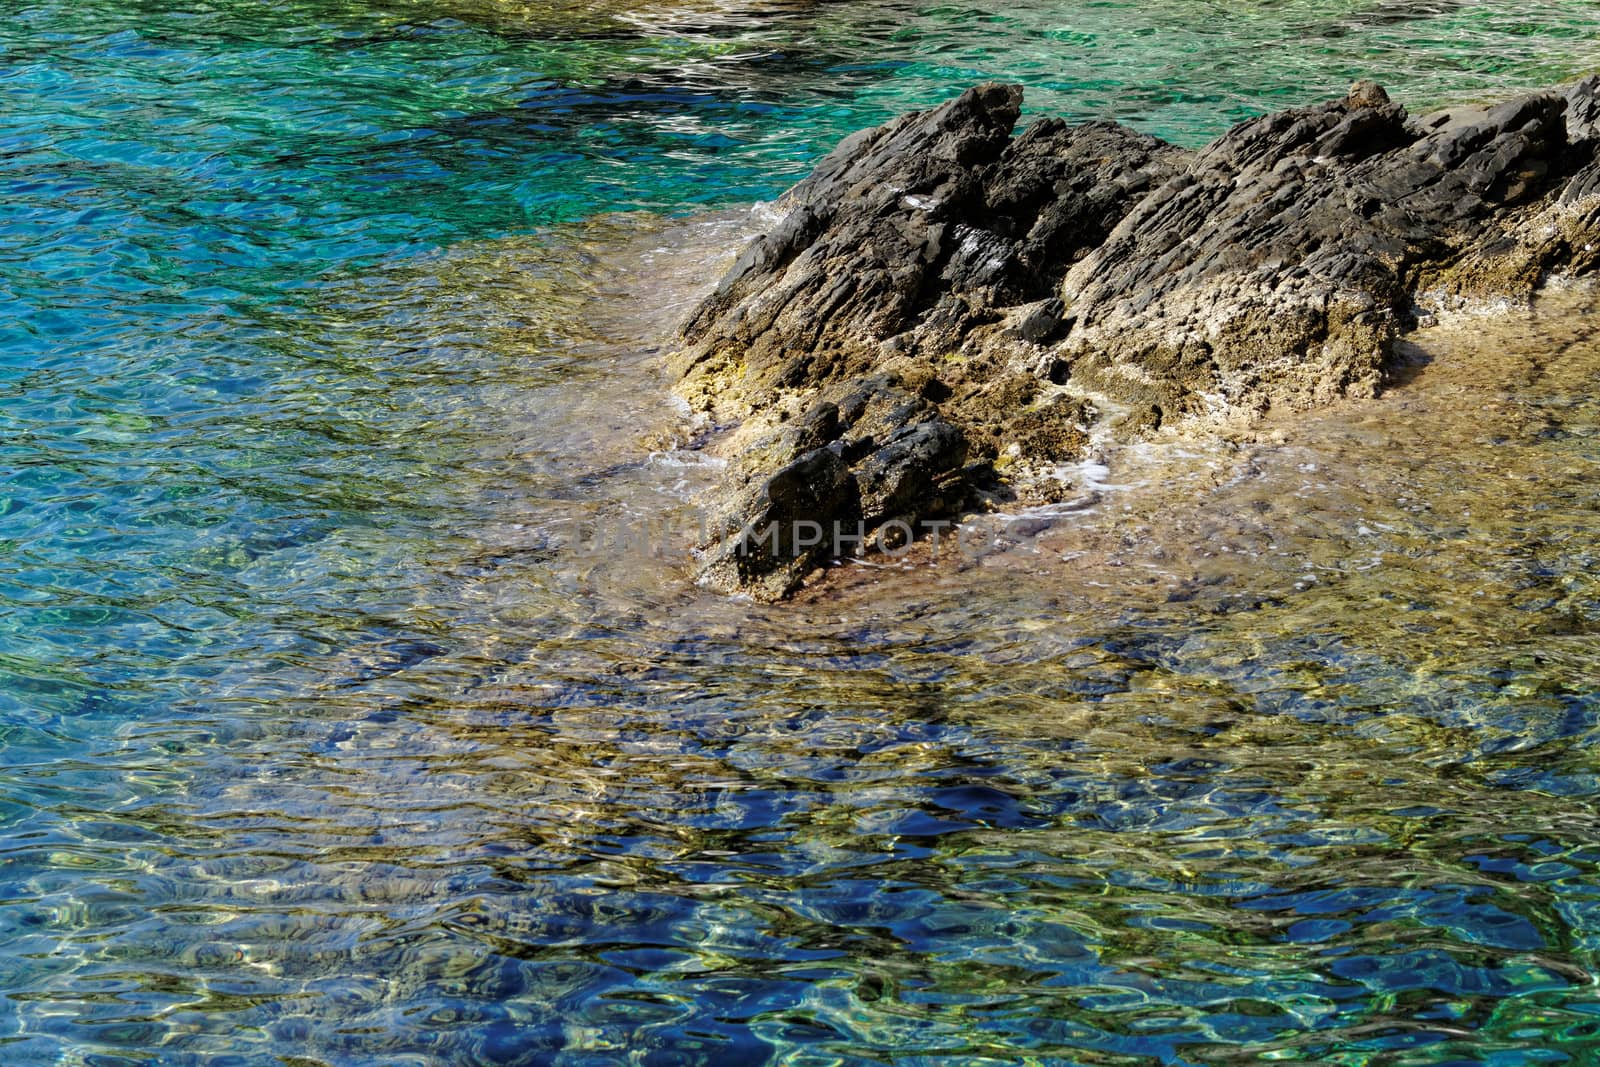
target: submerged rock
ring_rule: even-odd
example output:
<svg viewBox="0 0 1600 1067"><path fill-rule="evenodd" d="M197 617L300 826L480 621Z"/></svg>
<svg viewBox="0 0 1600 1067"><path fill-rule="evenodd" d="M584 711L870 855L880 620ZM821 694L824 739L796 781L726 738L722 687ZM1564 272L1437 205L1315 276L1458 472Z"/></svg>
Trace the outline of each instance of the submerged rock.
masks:
<svg viewBox="0 0 1600 1067"><path fill-rule="evenodd" d="M1250 119L1194 154L1108 122L1069 125L1047 117L1013 137L1023 95L1016 85L982 84L946 104L849 137L779 201L782 221L752 244L684 324L675 369L690 405L734 429L719 446L736 457L715 502L718 520L700 554L699 579L717 589L781 599L825 560L917 532L918 524L993 499L1058 500L1075 491L1061 467L1084 458L1096 432L1130 437L1169 423L1241 424L1274 407L1300 408L1381 389L1399 338L1424 309L1488 300L1525 300L1551 273L1585 274L1600 266L1600 76L1568 89L1413 119L1375 83L1357 83L1345 99Z"/></svg>

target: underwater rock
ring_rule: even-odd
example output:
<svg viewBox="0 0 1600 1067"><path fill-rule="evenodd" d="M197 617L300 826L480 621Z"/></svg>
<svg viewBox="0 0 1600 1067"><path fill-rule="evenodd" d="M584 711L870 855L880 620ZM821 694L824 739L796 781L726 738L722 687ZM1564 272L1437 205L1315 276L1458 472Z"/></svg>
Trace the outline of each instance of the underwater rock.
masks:
<svg viewBox="0 0 1600 1067"><path fill-rule="evenodd" d="M891 522L904 528L997 498L1048 503L1075 491L1062 466L1084 459L1096 432L1127 439L1163 425L1244 426L1272 407L1305 408L1343 396L1370 397L1383 387L1401 335L1428 309L1528 298L1550 274L1589 274L1600 264L1600 76L1566 89L1413 119L1375 83L1358 82L1344 99L1247 120L1196 153L1110 123L1040 119L1014 137L1023 93L1017 85L981 84L940 107L850 136L778 202L782 221L753 242L684 325L674 364L682 396L716 423L738 426L716 446L736 457L714 503L720 518L699 555L699 580L715 589L781 599L826 559L858 551Z"/></svg>

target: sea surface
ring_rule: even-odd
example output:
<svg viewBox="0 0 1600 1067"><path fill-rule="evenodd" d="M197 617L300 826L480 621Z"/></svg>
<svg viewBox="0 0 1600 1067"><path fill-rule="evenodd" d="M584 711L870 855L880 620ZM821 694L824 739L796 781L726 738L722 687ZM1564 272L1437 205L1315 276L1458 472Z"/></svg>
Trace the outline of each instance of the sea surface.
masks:
<svg viewBox="0 0 1600 1067"><path fill-rule="evenodd" d="M662 336L768 215L760 208L845 133L995 76L1024 81L1030 112L1113 118L1191 145L1260 110L1329 98L1368 75L1416 110L1561 82L1600 65L1600 15L1591 0L1016 0L1012 3L416 0L0 0L0 1065L40 1065L793 1065L1596 1064L1600 1046L1600 296L1583 288L1420 333L1391 392L1230 440L1163 439L1099 454L1073 507L1006 515L981 554L844 565L793 605L766 608L697 592L674 553L586 545L572 532L688 515L716 469L696 451L657 365Z"/></svg>

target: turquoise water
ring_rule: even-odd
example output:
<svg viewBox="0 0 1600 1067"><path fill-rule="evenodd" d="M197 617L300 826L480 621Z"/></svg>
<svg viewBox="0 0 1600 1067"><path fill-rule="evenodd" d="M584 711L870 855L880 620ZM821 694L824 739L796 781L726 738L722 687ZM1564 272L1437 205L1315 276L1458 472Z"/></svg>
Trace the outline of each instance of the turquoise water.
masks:
<svg viewBox="0 0 1600 1067"><path fill-rule="evenodd" d="M1110 507L978 568L854 573L833 595L777 612L696 595L672 561L585 557L560 542L562 523L678 509L710 473L685 453L649 347L754 222L732 207L775 194L843 133L983 76L1020 77L1038 109L1120 119L1192 144L1257 110L1334 94L1371 73L1418 107L1573 77L1600 54L1592 3L1022 3L995 10L901 3L639 6L326 2L176 5L97 2L4 7L0 51L0 1056L4 1064L851 1063L1585 1063L1600 1047L1596 706L1596 354L1572 305L1515 324L1488 355L1446 336L1411 408L1339 416L1298 451L1159 456L1185 507ZM1567 372L1523 373L1555 351Z"/></svg>

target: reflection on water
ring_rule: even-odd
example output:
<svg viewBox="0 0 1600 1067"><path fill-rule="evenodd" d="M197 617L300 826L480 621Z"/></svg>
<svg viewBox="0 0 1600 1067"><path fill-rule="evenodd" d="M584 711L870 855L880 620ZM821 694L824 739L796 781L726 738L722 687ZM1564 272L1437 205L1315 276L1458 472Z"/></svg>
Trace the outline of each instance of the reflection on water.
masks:
<svg viewBox="0 0 1600 1067"><path fill-rule="evenodd" d="M677 424L649 346L689 294L660 279L709 276L749 221L735 214L675 225L624 215L535 242L484 245L333 288L322 312L369 366L405 366L409 388L389 392L380 416L426 486L414 508L354 524L308 506L300 539L268 545L218 529L208 557L215 600L193 610L253 609L210 630L219 654L186 659L186 700L157 714L96 726L93 706L7 734L6 1035L15 1062L44 1062L73 1048L181 1064L223 1051L249 1063L291 1053L302 1063L1202 1063L1256 1058L1309 1063L1434 1063L1551 1048L1575 1062L1600 1043L1594 983L1600 851L1594 816L1600 589L1595 580L1599 348L1590 293L1560 293L1533 312L1424 335L1410 381L1378 401L1266 426L1247 442L1168 440L1110 452L1098 504L1017 527L1016 544L969 566L845 567L796 606L764 607L697 594L672 560L568 554L548 533L563 517L682 509L708 474L674 451ZM518 363L428 362L465 318ZM367 503L391 487L354 465L350 499ZM373 446L359 420L343 429L353 459Z"/></svg>

